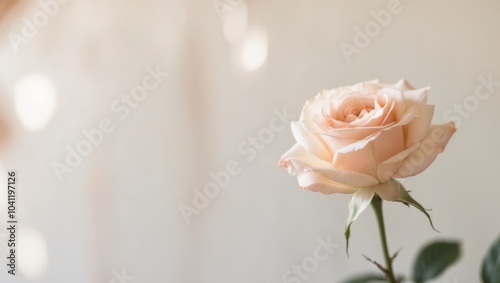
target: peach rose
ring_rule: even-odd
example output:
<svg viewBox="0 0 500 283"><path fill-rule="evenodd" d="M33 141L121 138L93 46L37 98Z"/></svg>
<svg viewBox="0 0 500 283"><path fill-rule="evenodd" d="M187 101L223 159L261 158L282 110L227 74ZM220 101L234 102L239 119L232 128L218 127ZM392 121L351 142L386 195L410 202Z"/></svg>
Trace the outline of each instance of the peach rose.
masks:
<svg viewBox="0 0 500 283"><path fill-rule="evenodd" d="M298 122L292 122L291 127L296 143L291 149L282 156L279 165L287 169L290 174L296 175L301 188L326 194L339 193L352 193L351 207L357 211L351 218L355 218L368 205L375 193L385 200L396 201L400 194L400 185L393 178L402 178L415 175L426 169L443 150L456 129L453 123L430 126L435 107L426 103L428 87L417 89L413 88L407 81L403 80L391 85L378 80L374 80L329 90L323 90L314 98L306 102Z"/></svg>

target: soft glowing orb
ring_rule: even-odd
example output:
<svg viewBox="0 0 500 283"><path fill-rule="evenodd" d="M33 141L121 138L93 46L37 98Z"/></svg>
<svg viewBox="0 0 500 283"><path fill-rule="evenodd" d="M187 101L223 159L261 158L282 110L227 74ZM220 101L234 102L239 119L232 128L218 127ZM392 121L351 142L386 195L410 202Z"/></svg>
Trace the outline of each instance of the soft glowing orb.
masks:
<svg viewBox="0 0 500 283"><path fill-rule="evenodd" d="M23 77L16 84L14 92L15 108L18 116L23 126L28 130L33 132L41 129L48 123L54 112L56 105L56 97L55 90L52 83L46 76L38 74L31 74Z"/></svg>
<svg viewBox="0 0 500 283"><path fill-rule="evenodd" d="M250 71L253 71L259 68L265 63L267 59L268 49L268 43L267 34L265 30L257 29L250 31L246 34L243 47L242 58L242 63L244 68Z"/></svg>

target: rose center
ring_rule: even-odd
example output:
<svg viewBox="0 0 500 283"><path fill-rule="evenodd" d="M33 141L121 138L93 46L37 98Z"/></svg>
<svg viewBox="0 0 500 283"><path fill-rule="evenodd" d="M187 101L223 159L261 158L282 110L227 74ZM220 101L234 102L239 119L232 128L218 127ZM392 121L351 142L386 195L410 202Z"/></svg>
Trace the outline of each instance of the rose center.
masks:
<svg viewBox="0 0 500 283"><path fill-rule="evenodd" d="M369 105L357 105L359 106L354 106L348 107L344 113L345 118L345 122L349 123L357 119L362 119L365 115L369 113L374 109L373 106Z"/></svg>

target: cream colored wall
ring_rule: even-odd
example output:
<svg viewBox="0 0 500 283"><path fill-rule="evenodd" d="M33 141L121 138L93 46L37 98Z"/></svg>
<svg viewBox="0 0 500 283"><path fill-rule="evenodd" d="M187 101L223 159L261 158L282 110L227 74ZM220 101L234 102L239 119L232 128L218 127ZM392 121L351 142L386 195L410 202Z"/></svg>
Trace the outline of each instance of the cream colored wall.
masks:
<svg viewBox="0 0 500 283"><path fill-rule="evenodd" d="M129 282L282 282L282 273L313 254L318 240L330 238L339 245L303 282L337 282L351 274L376 269L360 255L364 254L382 262L375 219L368 209L352 227L351 258L345 256L343 234L349 196L337 195L326 196L299 190L294 178L277 166L278 157L294 143L291 133L278 122L272 138L258 150L251 150L250 139L265 130L283 108L298 116L304 101L323 89L375 78L394 81L404 78L416 86L431 86L429 101L436 105L434 121L439 124L458 114L457 105L472 102L481 77L500 81L500 39L497 1L285 1L229 1L221 20L211 1L77 1L65 3L34 36L16 48L9 39L9 32L21 33L25 16L28 20L42 9L38 3L15 11L15 15L2 23L0 49L0 118L4 124L0 161L4 170L16 169L20 176L19 215L20 274L15 279L0 270L1 282L118 282L117 271L136 277ZM408 275L416 249L433 238L458 239L464 244L463 259L436 282L479 282L480 262L490 243L500 234L498 221L500 192L496 189L500 155L498 130L500 90L494 86L490 97L469 107L446 151L423 174L401 181L423 205L433 209L431 213L440 234L433 232L423 215L400 204L386 204L387 228L392 251L401 249L394 268ZM35 115L29 110L16 110L16 87L25 75L40 74L53 86L56 102L55 109L43 128L30 132L18 115ZM96 128L104 117L111 120L115 128L76 168L59 182L51 164L64 161L68 145L74 147L85 138L81 131ZM123 120L111 108L115 100L142 83L149 65L170 74ZM180 204L192 205L195 188L201 189L212 180L210 174L230 166L234 175L217 195L186 224L179 210ZM389 23L373 36L348 62L340 47L342 42L353 45L357 27L363 29L374 21L373 11L387 10L388 5L397 5ZM0 221L5 222L5 193L0 193ZM0 253L6 253L5 239L0 232Z"/></svg>

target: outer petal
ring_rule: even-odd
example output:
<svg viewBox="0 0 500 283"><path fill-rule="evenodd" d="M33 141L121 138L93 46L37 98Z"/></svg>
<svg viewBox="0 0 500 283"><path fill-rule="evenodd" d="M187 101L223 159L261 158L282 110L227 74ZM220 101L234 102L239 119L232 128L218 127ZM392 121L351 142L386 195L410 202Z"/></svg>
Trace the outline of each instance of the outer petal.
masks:
<svg viewBox="0 0 500 283"><path fill-rule="evenodd" d="M419 143L415 143L410 147L386 160L379 165L377 173L379 181L383 183L387 181L393 177L396 173L405 159L413 152L419 147Z"/></svg>
<svg viewBox="0 0 500 283"><path fill-rule="evenodd" d="M400 90L411 90L415 89L409 82L403 79L401 79L396 83L387 87L392 88Z"/></svg>
<svg viewBox="0 0 500 283"><path fill-rule="evenodd" d="M406 159L397 172L395 176L402 178L412 176L420 173L428 167L435 159L439 153L443 152L449 140L456 130L455 125L451 122L446 124L433 126L429 129L427 136L420 144L418 149L416 150Z"/></svg>
<svg viewBox="0 0 500 283"><path fill-rule="evenodd" d="M308 151L317 157L323 160L328 161L332 160L333 154L323 142L317 135L306 130L302 128L301 124L296 122L291 122L291 126L292 132L297 143L304 147Z"/></svg>
<svg viewBox="0 0 500 283"><path fill-rule="evenodd" d="M346 194L350 194L356 192L357 188L338 183L328 179L319 174L315 172L304 172L298 174L297 179L300 187L304 189L310 190L316 192L320 192L324 194L342 193Z"/></svg>
<svg viewBox="0 0 500 283"><path fill-rule="evenodd" d="M406 147L409 147L414 144L417 143L425 138L429 129L432 119L434 112L434 106L432 105L420 104L416 106L420 109L420 116L409 123L409 124L404 127L406 139Z"/></svg>
<svg viewBox="0 0 500 283"><path fill-rule="evenodd" d="M416 106L420 109L420 116L405 127L406 139L406 146L409 147L415 143L420 141L424 139L428 131L429 127L431 123L434 112L434 106L426 104L427 98L427 91L429 90L429 86L424 88L403 91L403 93L407 107Z"/></svg>
<svg viewBox="0 0 500 283"><path fill-rule="evenodd" d="M304 155L302 151L307 151L303 149L303 147L297 143L293 147L288 150L285 154L283 154L278 164L280 167L285 168L290 175L295 175L305 170L303 163L308 163L307 159L310 157ZM309 155L313 155L310 152Z"/></svg>
<svg viewBox="0 0 500 283"><path fill-rule="evenodd" d="M373 80L371 81L367 81L355 84L351 88L356 91L365 94L369 94L376 93L382 88L386 85L382 83L378 80Z"/></svg>
<svg viewBox="0 0 500 283"><path fill-rule="evenodd" d="M427 102L427 93L430 88L429 86L422 88L418 89L404 90L403 93L405 97L406 100L418 104L426 104Z"/></svg>
<svg viewBox="0 0 500 283"><path fill-rule="evenodd" d="M304 172L315 172L332 181L347 185L357 187L363 187L372 186L378 184L379 182L376 178L359 172L335 169L331 163L321 160L310 153L297 143L286 153L282 157L279 164L282 167L286 168L290 174L295 175Z"/></svg>

